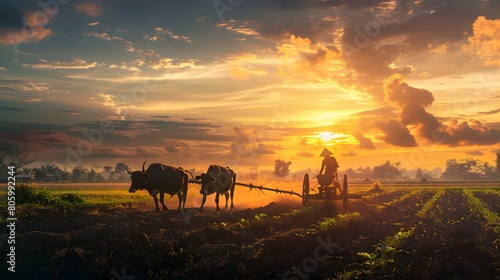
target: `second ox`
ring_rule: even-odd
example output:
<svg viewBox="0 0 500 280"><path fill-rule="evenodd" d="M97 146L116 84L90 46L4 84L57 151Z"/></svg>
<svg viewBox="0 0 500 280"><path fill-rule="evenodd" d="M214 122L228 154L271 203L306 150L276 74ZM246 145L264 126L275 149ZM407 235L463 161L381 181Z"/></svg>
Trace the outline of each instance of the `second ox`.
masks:
<svg viewBox="0 0 500 280"><path fill-rule="evenodd" d="M132 183L129 192L134 193L138 190L142 189L146 189L153 198L156 206L155 212L159 212L159 208L157 194L160 193L160 203L162 204L163 210L168 210L167 206L164 203L164 194L166 193L172 196L177 194L179 201L178 209L184 208L186 200L189 179L188 176L189 171L187 171L179 167L173 167L158 163L151 164L146 171L145 168L145 161L142 167L142 171L136 171L132 172L127 165L127 171L131 176Z"/></svg>
<svg viewBox="0 0 500 280"><path fill-rule="evenodd" d="M219 165L210 165L207 172L195 177L196 180L201 180L202 184L200 193L203 194L202 203L200 210L201 213L203 213L204 207L206 200L206 196L215 193L216 213L220 211L219 204L219 197L224 193L226 200L226 209L228 205L229 194L231 198L231 210L234 209L233 199L236 179L236 175L233 170L228 167L224 167Z"/></svg>

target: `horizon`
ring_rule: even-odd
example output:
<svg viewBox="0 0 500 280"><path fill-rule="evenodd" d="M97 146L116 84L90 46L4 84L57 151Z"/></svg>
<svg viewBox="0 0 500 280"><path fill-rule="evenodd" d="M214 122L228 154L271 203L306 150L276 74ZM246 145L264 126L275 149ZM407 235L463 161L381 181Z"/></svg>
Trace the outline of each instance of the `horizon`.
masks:
<svg viewBox="0 0 500 280"><path fill-rule="evenodd" d="M399 162L408 169L445 170L446 160L473 158L495 165L496 154L500 149L500 9L498 1L465 2L431 1L296 1L184 1L180 2L74 1L21 2L11 0L0 3L0 96L0 146L14 144L37 160L29 166L56 164L61 167L108 165L123 162L137 171L144 161L204 170L211 164L227 165L236 170L272 169L276 159L291 161L290 170L319 169L322 158L318 156L325 147L332 151L342 170L382 164L386 161Z"/></svg>

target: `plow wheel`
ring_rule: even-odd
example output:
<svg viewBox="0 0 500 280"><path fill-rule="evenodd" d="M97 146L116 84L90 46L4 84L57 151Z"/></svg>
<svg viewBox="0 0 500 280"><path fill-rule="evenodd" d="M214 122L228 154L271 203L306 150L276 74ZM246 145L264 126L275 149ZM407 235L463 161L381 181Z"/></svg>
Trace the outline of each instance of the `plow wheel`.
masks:
<svg viewBox="0 0 500 280"><path fill-rule="evenodd" d="M346 212L347 208L348 194L348 187L347 178L347 174L344 174L343 181L343 189L342 193L343 197L343 212Z"/></svg>
<svg viewBox="0 0 500 280"><path fill-rule="evenodd" d="M307 173L306 173L304 177L303 183L302 198L302 203L303 207L307 206L309 199L308 200L309 190L309 177Z"/></svg>

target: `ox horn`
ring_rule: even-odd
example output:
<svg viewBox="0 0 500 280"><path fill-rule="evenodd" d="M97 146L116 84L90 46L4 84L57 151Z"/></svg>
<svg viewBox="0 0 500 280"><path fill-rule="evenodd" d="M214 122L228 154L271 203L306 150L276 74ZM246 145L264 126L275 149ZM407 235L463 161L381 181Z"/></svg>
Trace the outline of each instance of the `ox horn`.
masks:
<svg viewBox="0 0 500 280"><path fill-rule="evenodd" d="M145 171L145 163L147 162L146 160L143 164L142 169L142 173L146 172Z"/></svg>
<svg viewBox="0 0 500 280"><path fill-rule="evenodd" d="M126 169L126 171L130 174L134 173L129 169L128 165L127 164Z"/></svg>

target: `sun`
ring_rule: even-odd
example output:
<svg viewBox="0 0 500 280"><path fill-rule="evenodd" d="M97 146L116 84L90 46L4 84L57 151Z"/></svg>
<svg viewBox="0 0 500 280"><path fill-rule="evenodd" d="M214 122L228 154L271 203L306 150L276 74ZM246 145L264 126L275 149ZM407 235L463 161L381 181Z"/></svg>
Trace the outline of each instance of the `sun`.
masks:
<svg viewBox="0 0 500 280"><path fill-rule="evenodd" d="M345 142L347 135L341 133L337 133L329 131L325 131L321 132L315 132L315 136L313 137L322 142L322 144L326 145L330 145L337 144L341 142Z"/></svg>
<svg viewBox="0 0 500 280"><path fill-rule="evenodd" d="M318 136L321 140L325 142L329 142L334 139L336 138L334 133L332 132L320 132L319 131Z"/></svg>
<svg viewBox="0 0 500 280"><path fill-rule="evenodd" d="M309 144L327 146L332 146L342 144L350 144L355 143L356 139L350 135L346 134L328 131L323 131L319 132L314 132L312 135L306 136L307 142L305 143Z"/></svg>

